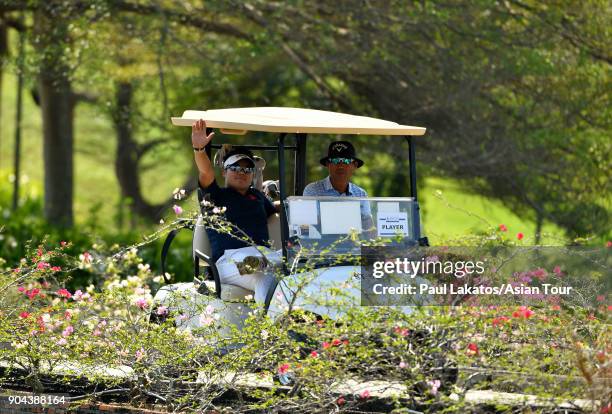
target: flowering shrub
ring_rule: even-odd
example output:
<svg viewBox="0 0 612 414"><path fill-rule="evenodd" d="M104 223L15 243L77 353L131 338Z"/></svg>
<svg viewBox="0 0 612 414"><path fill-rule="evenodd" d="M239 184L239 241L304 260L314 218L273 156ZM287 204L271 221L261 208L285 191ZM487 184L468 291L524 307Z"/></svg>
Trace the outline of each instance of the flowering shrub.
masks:
<svg viewBox="0 0 612 414"><path fill-rule="evenodd" d="M208 303L196 304L187 312L177 314L174 304L155 304L152 297L164 282L139 255L138 247L126 248L107 255L92 250L74 255L65 254L71 243L32 247L22 259L0 273L0 361L7 369L3 377L12 383L20 381L38 393L63 385L84 398L95 398L88 388L74 385L77 377L99 389L111 389L134 404L156 401L171 410L202 411L229 405L233 411L341 412L360 409L405 407L422 412L479 410L461 399L471 388L535 394L556 404L554 397L569 400L580 398L594 401L592 412L606 410L612 375L609 322L612 310L603 294L594 309L546 303L527 306L418 307L409 315L394 307L372 308L345 304L341 286L326 299L326 304L344 310L336 321L320 317L288 304L285 317L272 321L255 308L241 331L226 325L218 309ZM99 284L69 290L64 283L68 275L82 269L96 275ZM229 232L232 226L218 217L224 212L210 210L210 225ZM516 277L544 278L548 273L543 269L534 269ZM201 328L187 329L176 326L196 318ZM300 283L287 281L287 288L302 295ZM150 241L179 224L172 223L146 240ZM401 387L393 396L384 392L397 386ZM220 335L222 328L229 328L230 335Z"/></svg>

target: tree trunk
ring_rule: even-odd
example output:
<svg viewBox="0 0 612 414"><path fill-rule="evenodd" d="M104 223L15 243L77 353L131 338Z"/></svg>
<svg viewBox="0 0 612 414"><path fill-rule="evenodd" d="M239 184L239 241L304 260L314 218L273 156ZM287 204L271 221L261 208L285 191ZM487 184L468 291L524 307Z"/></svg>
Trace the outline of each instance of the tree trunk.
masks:
<svg viewBox="0 0 612 414"><path fill-rule="evenodd" d="M36 44L38 51L43 56L39 69L38 81L43 125L44 194L44 216L51 224L68 227L73 225L73 116L74 102L70 79L70 69L65 62L64 48L69 42L67 27L70 20L64 16L56 16L48 11L54 6L48 4L48 10L44 7L35 13L34 25L38 40Z"/></svg>
<svg viewBox="0 0 612 414"><path fill-rule="evenodd" d="M8 54L8 40L7 27L3 21L4 14L0 12L0 131L2 131L2 126L1 122L2 116L2 99L4 90L3 85L3 70L5 58ZM0 149L1 151L2 137L0 133ZM2 167L1 158L0 156L0 168Z"/></svg>
<svg viewBox="0 0 612 414"><path fill-rule="evenodd" d="M144 199L140 185L139 164L147 144L141 145L133 138L132 117L132 102L134 85L130 82L119 80L116 84L115 97L115 108L113 112L113 120L118 139L115 163L115 171L121 190L121 195L129 201L128 206L133 214L151 221L156 221L163 217L164 211L174 203L172 196L160 204L151 204ZM194 171L186 177L182 187L189 195L196 187L196 175ZM121 208L127 203L121 203Z"/></svg>
<svg viewBox="0 0 612 414"><path fill-rule="evenodd" d="M18 73L16 110L15 129L15 141L13 158L14 160L14 171L15 179L13 185L13 197L12 208L14 211L18 209L19 196L20 178L21 174L20 170L21 152L22 113L23 107L23 98L24 69L25 53L25 33L20 31L19 38Z"/></svg>
<svg viewBox="0 0 612 414"><path fill-rule="evenodd" d="M116 82L115 101L116 106L113 115L113 120L118 139L115 163L115 171L121 190L122 197L127 198L131 201L129 205L133 212L150 220L157 220L161 212L161 206L150 205L143 197L141 192L139 176L139 145L134 139L131 119L132 115L132 107L133 87L132 83L124 81Z"/></svg>
<svg viewBox="0 0 612 414"><path fill-rule="evenodd" d="M535 239L535 243L536 245L540 244L541 240L541 235L543 224L543 216L538 210L536 213L536 224Z"/></svg>

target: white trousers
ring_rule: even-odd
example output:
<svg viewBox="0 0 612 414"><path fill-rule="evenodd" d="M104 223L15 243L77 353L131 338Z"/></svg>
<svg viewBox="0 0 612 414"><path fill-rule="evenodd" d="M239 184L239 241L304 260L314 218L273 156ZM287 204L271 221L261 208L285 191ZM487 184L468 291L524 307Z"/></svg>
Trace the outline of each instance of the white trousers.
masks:
<svg viewBox="0 0 612 414"><path fill-rule="evenodd" d="M282 255L280 251L274 251L268 248L251 246L238 249L230 249L225 251L223 256L218 259L216 263L221 283L236 285L249 290L254 291L254 298L257 303L264 303L269 290L272 288L275 283L276 277L274 265L279 265L282 261ZM242 262L246 256L255 256L262 257L262 253L259 249L263 250L263 254L270 264L264 271L248 274L240 275L236 262Z"/></svg>

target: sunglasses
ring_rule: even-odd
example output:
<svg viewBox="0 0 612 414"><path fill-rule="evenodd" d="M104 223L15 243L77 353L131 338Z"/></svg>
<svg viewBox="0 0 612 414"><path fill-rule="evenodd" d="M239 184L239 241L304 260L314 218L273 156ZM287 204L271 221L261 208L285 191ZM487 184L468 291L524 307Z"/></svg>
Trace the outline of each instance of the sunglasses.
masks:
<svg viewBox="0 0 612 414"><path fill-rule="evenodd" d="M329 162L334 165L343 164L349 165L353 163L354 161L354 159L350 158L331 158L330 157Z"/></svg>
<svg viewBox="0 0 612 414"><path fill-rule="evenodd" d="M231 165L225 168L225 169L233 172L246 174L250 174L254 173L255 169L254 167L243 167L236 165Z"/></svg>

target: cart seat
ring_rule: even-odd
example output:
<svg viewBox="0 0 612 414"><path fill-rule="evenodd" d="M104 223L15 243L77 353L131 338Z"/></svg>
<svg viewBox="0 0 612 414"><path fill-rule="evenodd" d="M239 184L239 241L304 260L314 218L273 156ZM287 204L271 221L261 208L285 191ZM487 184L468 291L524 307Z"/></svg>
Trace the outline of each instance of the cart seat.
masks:
<svg viewBox="0 0 612 414"><path fill-rule="evenodd" d="M253 300L254 292L235 285L225 284L221 284L221 299L225 301L244 301ZM199 250L210 257L212 254L209 240L201 217L199 217L194 228L193 239L193 251ZM274 214L268 218L268 228L271 244L273 249L277 250L281 248L281 235L280 218L278 214ZM215 292L215 286L214 281L206 280L206 285L211 292ZM203 267L209 266L205 262L201 260L199 265Z"/></svg>

